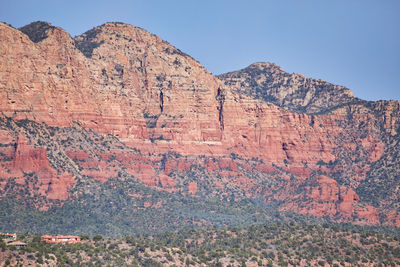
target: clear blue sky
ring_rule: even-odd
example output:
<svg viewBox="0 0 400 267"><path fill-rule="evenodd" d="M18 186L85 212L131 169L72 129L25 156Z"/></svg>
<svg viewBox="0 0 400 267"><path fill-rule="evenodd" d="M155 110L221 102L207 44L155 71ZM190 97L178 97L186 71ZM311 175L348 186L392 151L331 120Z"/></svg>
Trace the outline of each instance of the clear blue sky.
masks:
<svg viewBox="0 0 400 267"><path fill-rule="evenodd" d="M396 0L337 0L333 1L323 0L183 0L109 0L64 1L48 0L13 0L7 1L3 0L0 9L0 21L4 21L16 27L20 27L37 20L47 21L66 30L73 36L80 34L107 21L119 21L139 26L161 37L198 60L214 74L218 74L243 68L254 62L266 61L275 63L283 67L286 71L302 73L309 77L317 78L349 87L358 97L369 100L388 99L400 100L400 1Z"/></svg>

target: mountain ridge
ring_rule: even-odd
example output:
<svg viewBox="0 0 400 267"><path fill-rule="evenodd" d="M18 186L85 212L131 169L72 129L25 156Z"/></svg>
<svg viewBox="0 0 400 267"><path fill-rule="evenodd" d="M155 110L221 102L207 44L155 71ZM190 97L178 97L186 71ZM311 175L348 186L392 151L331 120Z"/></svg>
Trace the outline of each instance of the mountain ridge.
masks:
<svg viewBox="0 0 400 267"><path fill-rule="evenodd" d="M317 114L323 112L327 109L337 106L351 103L355 103L362 100L354 97L354 94L347 88L338 85L334 85L323 80L317 79L307 78L302 74L295 73L291 74L287 73L279 66L273 63L263 62L258 62L252 64L245 68L240 70L218 75L218 77L227 85L231 86L237 91L265 101L273 103L278 106L289 110L293 112L312 114Z"/></svg>

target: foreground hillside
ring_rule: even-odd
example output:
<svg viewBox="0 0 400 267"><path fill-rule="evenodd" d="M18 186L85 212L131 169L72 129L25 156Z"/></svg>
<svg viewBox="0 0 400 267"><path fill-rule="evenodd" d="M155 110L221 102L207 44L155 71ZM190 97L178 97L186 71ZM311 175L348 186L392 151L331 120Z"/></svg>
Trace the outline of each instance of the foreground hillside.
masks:
<svg viewBox="0 0 400 267"><path fill-rule="evenodd" d="M398 101L367 102L355 98L347 88L285 72L273 64L257 63L241 71L214 77L195 60L161 39L137 27L120 23L106 23L74 38L63 30L44 22L36 22L18 29L0 22L0 171L0 219L0 230L7 231L61 232L116 235L202 226L227 226L269 222L279 220L332 221L368 225L400 226L399 177L400 105Z"/></svg>
<svg viewBox="0 0 400 267"><path fill-rule="evenodd" d="M338 226L319 225L279 224L260 226L253 226L244 228L212 229L194 230L178 232L172 232L151 236L132 236L116 239L105 239L101 236L97 235L91 239L87 236L82 236L83 242L79 244L46 244L40 242L40 236L21 235L19 239L27 242L27 246L19 249L1 244L0 261L12 265L19 264L24 266L40 264L42 266L114 266L327 266L393 266L398 266L400 262L400 247L399 236L392 234L385 234L361 228L346 228Z"/></svg>

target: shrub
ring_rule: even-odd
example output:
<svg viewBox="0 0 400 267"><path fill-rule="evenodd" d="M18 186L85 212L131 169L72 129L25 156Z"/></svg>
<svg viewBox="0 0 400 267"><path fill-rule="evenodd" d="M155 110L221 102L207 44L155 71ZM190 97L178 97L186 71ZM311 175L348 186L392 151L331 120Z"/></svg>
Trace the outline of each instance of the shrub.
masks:
<svg viewBox="0 0 400 267"><path fill-rule="evenodd" d="M93 237L93 241L98 241L103 240L103 236L101 235L96 235Z"/></svg>

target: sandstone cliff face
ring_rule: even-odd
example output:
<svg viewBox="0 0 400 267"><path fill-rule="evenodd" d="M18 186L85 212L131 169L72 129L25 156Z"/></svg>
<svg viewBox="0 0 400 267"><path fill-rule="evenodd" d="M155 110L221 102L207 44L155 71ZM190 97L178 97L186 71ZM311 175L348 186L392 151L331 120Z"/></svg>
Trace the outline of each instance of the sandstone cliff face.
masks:
<svg viewBox="0 0 400 267"><path fill-rule="evenodd" d="M46 149L40 147L34 147L29 144L29 140L24 135L18 135L16 140L9 140L15 142L9 143L1 143L7 148L2 151L7 151L7 154L1 153L8 156L3 157L1 165L2 173L0 173L2 179L7 178L11 179L18 184L26 186L31 190L30 194L38 194L52 200L66 200L69 194L68 191L76 182L70 173L64 172L58 173L55 169L51 167L47 156ZM46 206L38 206L38 208L46 209ZM5 182L1 188L4 191Z"/></svg>
<svg viewBox="0 0 400 267"><path fill-rule="evenodd" d="M232 202L245 199L262 199L265 204L276 203L280 210L315 216L327 216L336 220L364 224L398 224L399 178L400 164L397 159L399 135L399 101L371 103L357 100L347 88L285 72L276 65L265 63L257 63L244 70L219 76L224 82L214 77L195 60L159 38L137 27L120 23L107 23L72 39L64 30L39 21L18 30L0 22L0 139L1 143L0 186L3 197L13 190L12 183L27 184L30 178L38 179L29 191L48 198L43 202L45 207L53 205L58 200L74 199L104 184L135 179L150 187L173 194L204 199L209 197ZM386 198L373 191L374 184L385 184L380 179L391 182L390 196ZM128 190L125 194L136 195Z"/></svg>
<svg viewBox="0 0 400 267"><path fill-rule="evenodd" d="M215 78L196 61L154 35L136 27L117 23L107 23L73 39L61 29L53 27L41 27L46 33L40 36L48 36L36 43L30 41L26 35L3 24L1 34L4 41L2 67L2 110L6 115L18 118L29 118L60 126L70 125L74 121L78 121L85 126L101 132L110 133L143 149L150 149L149 140L159 140L158 150L164 147L165 151L172 149L195 152L196 144L220 139L221 134L216 96L220 82ZM37 28L34 23L21 29L28 33L33 32L27 28ZM12 42L11 48L7 43Z"/></svg>

